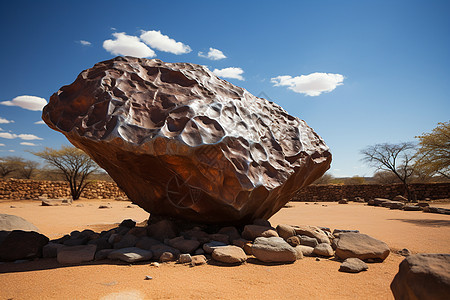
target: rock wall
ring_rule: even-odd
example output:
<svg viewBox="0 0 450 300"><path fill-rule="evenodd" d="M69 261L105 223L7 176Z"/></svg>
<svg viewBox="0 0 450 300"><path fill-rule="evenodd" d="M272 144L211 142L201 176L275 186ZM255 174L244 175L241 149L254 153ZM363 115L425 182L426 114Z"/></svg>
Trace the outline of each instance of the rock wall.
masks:
<svg viewBox="0 0 450 300"><path fill-rule="evenodd" d="M391 184L387 185L371 184L365 184L361 185L311 185L301 190L291 201L337 201L344 198L350 200L354 200L355 197L360 197L367 200L373 198L383 198L392 199L396 196L405 194L402 184ZM450 183L415 183L409 185L417 200L423 200L427 198L432 199L441 199L450 198Z"/></svg>
<svg viewBox="0 0 450 300"><path fill-rule="evenodd" d="M41 195L46 194L48 198L66 198L70 197L70 190L67 183L63 181L43 181L16 179L10 179L6 180L0 180L0 200L15 199L32 199L37 200ZM80 196L82 197L90 199L103 199L101 198L110 199L127 199L127 198L124 192L120 190L114 182L98 181L92 181L85 189Z"/></svg>
<svg viewBox="0 0 450 300"><path fill-rule="evenodd" d="M366 184L364 185L312 185L305 188L298 193L291 201L337 201L344 198L352 200L356 197L361 197L365 199L376 198L376 197L392 199L397 195L404 195L402 184L381 185L373 184ZM70 191L66 182L60 181L43 181L16 179L9 179L7 180L0 180L0 200L17 199L38 199L42 194L47 194L49 198L70 197ZM115 183L102 181L95 181L90 183L82 193L82 197L90 199L100 198L101 199L127 199L126 195L119 189ZM418 183L410 185L418 200L431 199L441 199L450 198L450 183Z"/></svg>

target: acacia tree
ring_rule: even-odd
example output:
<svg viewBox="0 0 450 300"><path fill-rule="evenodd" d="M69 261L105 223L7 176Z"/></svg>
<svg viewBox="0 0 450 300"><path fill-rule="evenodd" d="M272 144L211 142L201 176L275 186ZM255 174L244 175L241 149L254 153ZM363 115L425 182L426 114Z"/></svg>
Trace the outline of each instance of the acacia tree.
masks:
<svg viewBox="0 0 450 300"><path fill-rule="evenodd" d="M8 156L6 157L0 158L0 177L3 178L19 170L22 166L23 160L21 157L12 156Z"/></svg>
<svg viewBox="0 0 450 300"><path fill-rule="evenodd" d="M369 165L376 168L381 171L388 171L395 175L402 183L407 194L409 201L413 200L408 184L410 178L414 172L413 166L415 157L415 144L411 142L402 142L404 143L392 144L386 143L369 146L361 151L364 161Z"/></svg>
<svg viewBox="0 0 450 300"><path fill-rule="evenodd" d="M63 175L65 179L69 184L70 189L73 201L79 199L82 192L89 182L87 180L92 173L98 169L97 164L83 151L74 147L63 146L58 150L50 148L45 148L45 150L38 152L31 152L35 155L44 159L48 165L60 171Z"/></svg>
<svg viewBox="0 0 450 300"><path fill-rule="evenodd" d="M437 175L441 175L447 178L450 178L450 122L445 122L439 123L437 127L433 129L431 133L424 133L420 136L415 137L420 140L419 144L419 148L417 153L418 157L416 167L429 176Z"/></svg>

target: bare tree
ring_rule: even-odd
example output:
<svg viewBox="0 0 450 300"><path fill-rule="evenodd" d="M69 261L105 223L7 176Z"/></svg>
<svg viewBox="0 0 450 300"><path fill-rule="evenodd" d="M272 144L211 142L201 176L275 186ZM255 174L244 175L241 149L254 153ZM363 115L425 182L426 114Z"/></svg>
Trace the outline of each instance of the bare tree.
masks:
<svg viewBox="0 0 450 300"><path fill-rule="evenodd" d="M21 166L18 171L18 172L22 178L31 179L31 178L36 171L39 164L37 162L29 160L23 160Z"/></svg>
<svg viewBox="0 0 450 300"><path fill-rule="evenodd" d="M21 168L23 159L20 157L12 156L8 156L6 157L0 158L0 178L4 178L19 170Z"/></svg>
<svg viewBox="0 0 450 300"><path fill-rule="evenodd" d="M369 165L376 168L381 171L388 171L393 173L402 183L409 200L413 200L411 192L408 185L409 179L414 173L413 165L415 157L415 144L411 142L405 142L397 144L392 144L386 143L369 146L361 151L364 161Z"/></svg>
<svg viewBox="0 0 450 300"><path fill-rule="evenodd" d="M31 152L35 155L42 158L52 167L61 171L65 179L69 184L72 197L73 200L78 200L82 192L89 182L87 180L92 173L98 169L97 164L85 153L81 150L74 147L62 146L62 148L58 150L50 148L46 148L45 150L38 152Z"/></svg>

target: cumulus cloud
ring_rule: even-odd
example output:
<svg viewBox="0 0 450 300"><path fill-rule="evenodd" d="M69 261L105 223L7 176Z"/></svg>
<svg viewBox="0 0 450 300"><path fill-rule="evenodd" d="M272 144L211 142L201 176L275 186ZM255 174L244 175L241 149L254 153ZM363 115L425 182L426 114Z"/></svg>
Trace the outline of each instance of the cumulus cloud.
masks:
<svg viewBox="0 0 450 300"><path fill-rule="evenodd" d="M119 55L139 57L141 58L146 57L155 57L156 53L139 39L138 37L128 35L122 32L123 33L113 33L114 40L110 39L103 42L103 48L109 52L114 55Z"/></svg>
<svg viewBox="0 0 450 300"><path fill-rule="evenodd" d="M38 124L39 125L44 124L46 123L42 120L34 122L34 124Z"/></svg>
<svg viewBox="0 0 450 300"><path fill-rule="evenodd" d="M223 53L223 52L217 49L213 48L209 48L209 52L206 55L202 52L198 52L198 56L206 58L213 60L218 60L227 58Z"/></svg>
<svg viewBox="0 0 450 300"><path fill-rule="evenodd" d="M31 146L38 146L36 144L29 142L21 142L20 145Z"/></svg>
<svg viewBox="0 0 450 300"><path fill-rule="evenodd" d="M229 68L219 69L214 69L213 72L216 75L220 77L227 78L231 78L240 80L244 80L243 76L241 75L245 72L240 68L236 67L227 67Z"/></svg>
<svg viewBox="0 0 450 300"><path fill-rule="evenodd" d="M0 124L5 124L14 123L14 121L12 120L8 120L4 118L0 117Z"/></svg>
<svg viewBox="0 0 450 300"><path fill-rule="evenodd" d="M5 146L5 144L1 143L0 142L0 146Z"/></svg>
<svg viewBox="0 0 450 300"><path fill-rule="evenodd" d="M17 134L6 132L0 132L0 138L13 139L19 138L23 140L43 140L43 139L35 135L31 134Z"/></svg>
<svg viewBox="0 0 450 300"><path fill-rule="evenodd" d="M151 47L158 50L171 53L178 55L188 53L192 51L190 47L180 42L176 42L175 40L170 38L166 35L164 35L159 31L149 30L151 31L142 31L140 36L141 40Z"/></svg>
<svg viewBox="0 0 450 300"><path fill-rule="evenodd" d="M324 73L316 73L318 72L307 75L303 75L294 77L287 75L271 78L271 82L276 86L287 86L291 90L297 93L301 93L310 96L318 96L325 92L329 92L333 91L336 87L343 84L344 76L340 74Z"/></svg>
<svg viewBox="0 0 450 300"><path fill-rule="evenodd" d="M47 104L47 101L43 98L34 96L25 95L16 97L10 101L4 101L0 102L0 104L8 106L17 106L26 109L34 111L42 111L43 107Z"/></svg>
<svg viewBox="0 0 450 300"><path fill-rule="evenodd" d="M79 40L81 41L77 41L82 45L84 46L88 46L92 45L91 42L84 40Z"/></svg>

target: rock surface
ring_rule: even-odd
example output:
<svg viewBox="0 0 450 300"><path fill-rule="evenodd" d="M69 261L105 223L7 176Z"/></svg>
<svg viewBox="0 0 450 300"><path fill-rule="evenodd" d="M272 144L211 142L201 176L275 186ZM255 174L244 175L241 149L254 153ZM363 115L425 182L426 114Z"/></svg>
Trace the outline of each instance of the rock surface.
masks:
<svg viewBox="0 0 450 300"><path fill-rule="evenodd" d="M49 127L64 134L70 142L90 155L100 166L106 170L131 200L152 214L208 223L249 223L256 218L267 219L283 207L298 191L318 178L329 168L331 161L329 149L318 135L303 121L290 115L278 105L261 98L255 97L245 90L217 77L204 66L185 63L166 63L155 59L151 60L128 57L118 57L96 64L93 68L83 71L71 85L65 86L51 96L49 103L43 110L42 118Z"/></svg>
<svg viewBox="0 0 450 300"><path fill-rule="evenodd" d="M135 247L131 247L129 248L125 248L113 251L109 253L108 258L111 259L116 259L131 263L150 260L153 256L152 252L147 250L145 250Z"/></svg>
<svg viewBox="0 0 450 300"><path fill-rule="evenodd" d="M281 262L285 263L294 262L298 259L298 252L284 240L280 237L271 237L267 238L261 237L257 237L252 247L252 252L255 257L259 260L265 262Z"/></svg>
<svg viewBox="0 0 450 300"><path fill-rule="evenodd" d="M373 259L382 261L388 257L390 250L386 243L377 239L361 233L346 232L339 235L339 239L336 239L336 250L335 255L342 259L351 258L358 258L362 260Z"/></svg>
<svg viewBox="0 0 450 300"><path fill-rule="evenodd" d="M215 249L212 253L212 258L217 261L228 264L239 264L244 262L247 260L247 256L243 249L239 247L230 245L230 246L219 247Z"/></svg>
<svg viewBox="0 0 450 300"><path fill-rule="evenodd" d="M41 257L43 247L50 241L47 237L39 233L31 231L14 230L8 235L0 245L0 261L11 261L23 259L31 259L37 257Z"/></svg>
<svg viewBox="0 0 450 300"><path fill-rule="evenodd" d="M357 258L347 258L340 266L339 272L354 273L358 273L367 270L368 268L367 264L363 261Z"/></svg>
<svg viewBox="0 0 450 300"><path fill-rule="evenodd" d="M77 264L94 260L95 255L96 251L96 245L81 245L79 246L71 246L61 247L57 252L57 261L61 264Z"/></svg>
<svg viewBox="0 0 450 300"><path fill-rule="evenodd" d="M24 219L18 216L6 214L0 214L0 231L10 231L17 230L28 231L32 231L39 232L39 229L31 223Z"/></svg>
<svg viewBox="0 0 450 300"><path fill-rule="evenodd" d="M395 299L419 299L442 300L449 299L450 291L450 254L418 254L411 255L404 259L400 264L399 271L394 278L390 286Z"/></svg>

